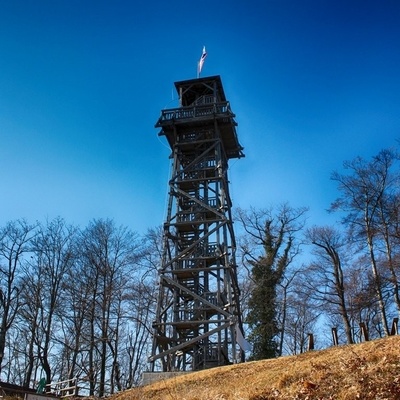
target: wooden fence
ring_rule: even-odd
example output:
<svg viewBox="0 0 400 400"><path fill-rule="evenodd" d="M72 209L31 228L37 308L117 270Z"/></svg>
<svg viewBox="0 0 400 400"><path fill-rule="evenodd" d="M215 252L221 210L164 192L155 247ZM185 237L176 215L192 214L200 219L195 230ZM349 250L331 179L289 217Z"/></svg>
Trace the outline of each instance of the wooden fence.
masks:
<svg viewBox="0 0 400 400"><path fill-rule="evenodd" d="M78 377L73 377L75 378L70 379L49 384L45 385L45 393L51 394L61 398L72 397L77 397L79 394Z"/></svg>
<svg viewBox="0 0 400 400"><path fill-rule="evenodd" d="M365 323L364 322L360 322L359 326L360 326L361 337L362 337L364 341L369 341L369 335L367 327ZM392 324L390 333L390 337L398 334L398 318L394 318ZM338 335L336 326L332 329L332 335L333 345L335 346L339 345ZM314 337L312 333L308 333L308 350L314 350Z"/></svg>

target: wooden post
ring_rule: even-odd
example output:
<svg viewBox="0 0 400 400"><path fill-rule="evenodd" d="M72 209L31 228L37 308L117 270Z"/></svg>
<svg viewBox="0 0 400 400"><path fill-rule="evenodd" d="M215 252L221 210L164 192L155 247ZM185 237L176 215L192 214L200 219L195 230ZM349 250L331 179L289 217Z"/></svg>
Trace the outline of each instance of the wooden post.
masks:
<svg viewBox="0 0 400 400"><path fill-rule="evenodd" d="M335 327L333 327L332 330L333 344L334 346L338 346L338 341L337 328Z"/></svg>
<svg viewBox="0 0 400 400"><path fill-rule="evenodd" d="M363 336L365 341L368 341L369 340L368 331L364 322L361 322L360 325L360 327L362 335Z"/></svg>
<svg viewBox="0 0 400 400"><path fill-rule="evenodd" d="M77 397L79 396L79 392L78 379L79 378L75 377L75 385L74 396Z"/></svg>
<svg viewBox="0 0 400 400"><path fill-rule="evenodd" d="M398 318L394 318L392 324L391 332L390 334L391 336L399 334L398 333Z"/></svg>
<svg viewBox="0 0 400 400"><path fill-rule="evenodd" d="M313 350L314 350L314 338L312 333L309 333L308 336L308 351Z"/></svg>

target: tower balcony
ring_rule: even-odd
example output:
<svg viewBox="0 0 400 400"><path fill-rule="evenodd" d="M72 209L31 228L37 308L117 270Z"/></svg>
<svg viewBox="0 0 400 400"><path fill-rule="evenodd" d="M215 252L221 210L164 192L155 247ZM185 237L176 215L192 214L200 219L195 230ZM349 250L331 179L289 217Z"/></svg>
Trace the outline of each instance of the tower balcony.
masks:
<svg viewBox="0 0 400 400"><path fill-rule="evenodd" d="M235 114L231 111L229 102L225 101L211 104L198 104L170 109L163 110L160 117L155 126L162 129L158 135L166 137L172 150L176 142L176 130L186 131L193 128L198 129L203 129L209 127L214 128L214 123L217 122L219 132L227 158L240 158L244 156L243 152L243 148L239 143L236 131L237 124L234 118Z"/></svg>
<svg viewBox="0 0 400 400"><path fill-rule="evenodd" d="M187 123L194 119L199 122L201 119L208 120L213 120L214 117L219 119L224 118L232 119L231 121L236 127L237 123L233 120L235 116L231 110L229 104L227 101L211 104L200 104L189 106L163 110L161 116L155 126L163 128L173 122L176 123Z"/></svg>

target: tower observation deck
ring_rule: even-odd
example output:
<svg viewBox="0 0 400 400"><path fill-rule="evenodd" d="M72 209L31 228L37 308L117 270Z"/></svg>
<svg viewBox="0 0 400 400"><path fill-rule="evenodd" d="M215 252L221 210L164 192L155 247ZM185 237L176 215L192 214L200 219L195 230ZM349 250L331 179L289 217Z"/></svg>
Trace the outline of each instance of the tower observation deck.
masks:
<svg viewBox="0 0 400 400"><path fill-rule="evenodd" d="M156 315L153 325L153 342L152 353L149 359L153 371L180 371L197 370L239 362L244 359L244 353L240 346L244 343L240 310L237 271L235 256L236 246L233 228L228 181L228 161L233 158L242 158L244 154L236 133L235 117L225 96L220 76L214 76L177 82L175 86L179 96L180 107L163 110L155 126L162 129L158 135L165 136L172 151L172 169L169 185L168 209L163 231L163 251L159 275L160 279Z"/></svg>

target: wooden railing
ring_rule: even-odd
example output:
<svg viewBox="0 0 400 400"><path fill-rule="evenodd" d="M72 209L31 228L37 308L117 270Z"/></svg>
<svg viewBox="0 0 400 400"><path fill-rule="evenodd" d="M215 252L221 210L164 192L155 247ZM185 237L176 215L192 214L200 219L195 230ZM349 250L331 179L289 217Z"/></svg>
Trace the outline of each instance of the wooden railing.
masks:
<svg viewBox="0 0 400 400"><path fill-rule="evenodd" d="M46 385L46 392L62 398L71 397L77 397L79 390L78 382L78 378L74 377L74 378L62 381L56 382Z"/></svg>
<svg viewBox="0 0 400 400"><path fill-rule="evenodd" d="M192 118L196 118L206 116L222 114L227 114L233 117L231 110L230 112L229 102L221 102L219 103L199 105L187 107L182 107L171 109L163 110L160 118L158 122L158 125L164 122L168 121L185 119Z"/></svg>

